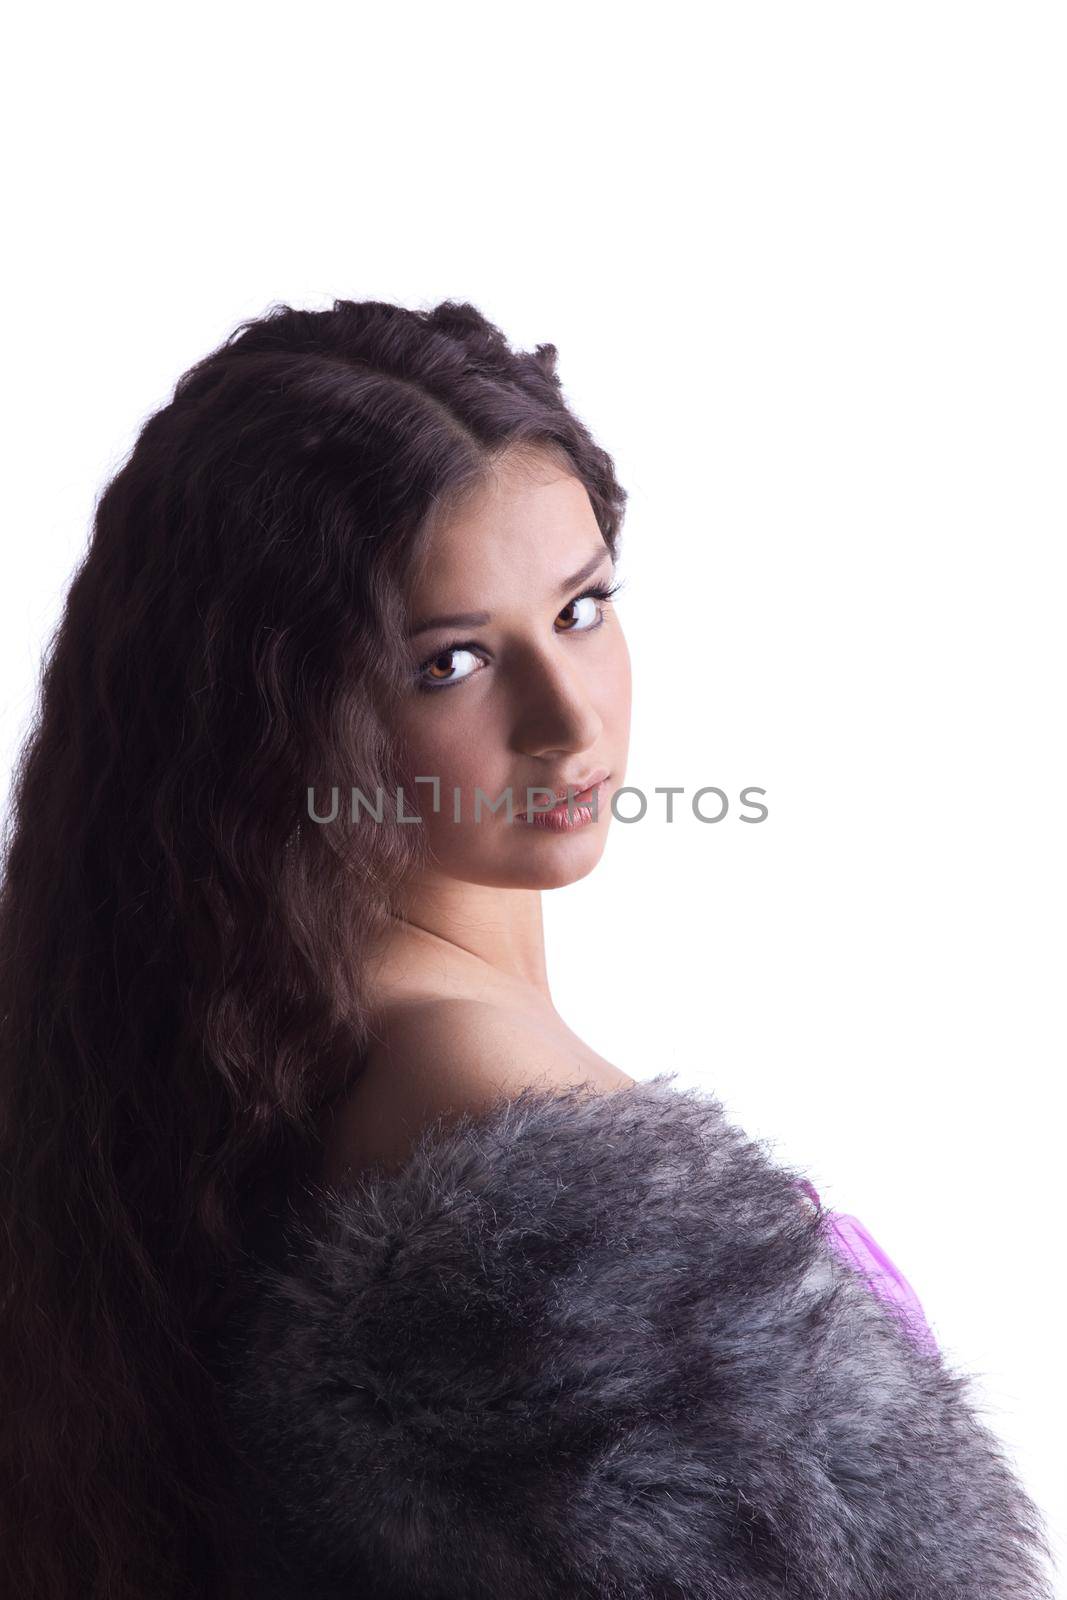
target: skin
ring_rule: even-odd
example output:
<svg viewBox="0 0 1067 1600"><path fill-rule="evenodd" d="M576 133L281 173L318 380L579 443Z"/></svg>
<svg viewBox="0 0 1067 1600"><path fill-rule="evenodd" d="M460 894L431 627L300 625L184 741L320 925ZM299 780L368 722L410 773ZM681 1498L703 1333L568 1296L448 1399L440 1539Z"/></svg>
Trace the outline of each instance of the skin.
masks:
<svg viewBox="0 0 1067 1600"><path fill-rule="evenodd" d="M631 711L631 667L626 641L612 601L579 597L589 586L614 582L614 567L583 484L550 457L525 452L500 459L490 480L434 526L423 568L409 596L409 623L458 612L487 612L488 623L434 627L409 639L413 686L394 711L412 774L440 776L442 808L434 814L429 784L405 799L407 811L422 813L431 852L430 865L410 878L401 911L369 970L379 1041L356 1086L326 1130L325 1176L335 1179L375 1162L398 1163L421 1127L435 1116L480 1108L531 1083L619 1090L634 1081L591 1049L568 1027L554 1005L547 978L541 892L585 878L602 856L611 819L610 796L625 780ZM527 785L558 789L600 767L609 771L597 818L570 832L555 832L483 807L478 823L472 814L477 786L493 801L510 786L516 811L528 805ZM590 576L563 592L562 583L599 554ZM419 691L415 676L429 658L431 690ZM453 789L462 797L461 821L453 821Z"/></svg>

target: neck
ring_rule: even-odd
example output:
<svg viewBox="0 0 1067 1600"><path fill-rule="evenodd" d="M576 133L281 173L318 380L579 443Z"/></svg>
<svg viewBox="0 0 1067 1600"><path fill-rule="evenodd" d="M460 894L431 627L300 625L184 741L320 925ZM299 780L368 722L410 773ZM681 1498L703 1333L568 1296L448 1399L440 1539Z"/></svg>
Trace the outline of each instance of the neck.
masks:
<svg viewBox="0 0 1067 1600"><path fill-rule="evenodd" d="M408 885L402 907L393 920L399 936L423 942L434 941L444 957L452 955L463 964L476 963L500 975L526 985L552 1004L547 974L542 915L541 891L415 879Z"/></svg>

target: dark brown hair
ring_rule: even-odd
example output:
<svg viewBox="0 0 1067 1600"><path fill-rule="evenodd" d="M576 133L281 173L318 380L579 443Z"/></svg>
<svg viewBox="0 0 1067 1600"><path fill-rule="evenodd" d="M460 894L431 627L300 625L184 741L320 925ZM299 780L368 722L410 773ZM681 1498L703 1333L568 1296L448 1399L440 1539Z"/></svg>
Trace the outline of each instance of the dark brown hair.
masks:
<svg viewBox="0 0 1067 1600"><path fill-rule="evenodd" d="M314 1152L319 1111L354 1081L368 1037L361 962L422 844L422 829L387 825L296 829L311 785L355 784L369 797L409 780L389 730L388 701L404 684L404 595L433 518L478 483L504 451L546 448L584 483L605 541L615 555L625 502L611 462L564 400L551 343L518 353L473 305L447 301L426 312L379 301L336 301L329 311L272 306L185 373L99 498L91 540L44 663L39 711L16 770L0 888L0 1592L27 1600L158 1600L243 1594L238 1524L228 1498L230 1462L203 1353L231 1269L262 1198Z"/></svg>

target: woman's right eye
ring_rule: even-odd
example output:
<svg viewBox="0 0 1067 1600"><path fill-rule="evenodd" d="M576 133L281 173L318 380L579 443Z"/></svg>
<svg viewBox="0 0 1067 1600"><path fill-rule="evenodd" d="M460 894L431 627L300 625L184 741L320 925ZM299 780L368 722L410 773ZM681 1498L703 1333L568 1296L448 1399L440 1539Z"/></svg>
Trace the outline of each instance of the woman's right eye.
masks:
<svg viewBox="0 0 1067 1600"><path fill-rule="evenodd" d="M469 671L457 676L454 670L449 671L449 663L454 662L457 657L468 656L472 662L478 659L471 650L458 646L444 648L438 652L418 669L417 678L418 689L434 692L438 689L461 681L472 675ZM435 677L434 672L440 668L444 675Z"/></svg>

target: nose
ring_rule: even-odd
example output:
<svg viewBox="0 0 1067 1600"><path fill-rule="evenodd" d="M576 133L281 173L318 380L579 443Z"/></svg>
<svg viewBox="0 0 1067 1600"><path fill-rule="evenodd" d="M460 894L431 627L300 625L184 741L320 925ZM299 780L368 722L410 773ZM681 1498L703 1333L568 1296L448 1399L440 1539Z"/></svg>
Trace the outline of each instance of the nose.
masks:
<svg viewBox="0 0 1067 1600"><path fill-rule="evenodd" d="M519 705L514 736L515 747L526 755L548 758L589 749L595 745L603 730L603 722L592 699L581 667L568 663L558 653L546 654L535 653L520 669Z"/></svg>

